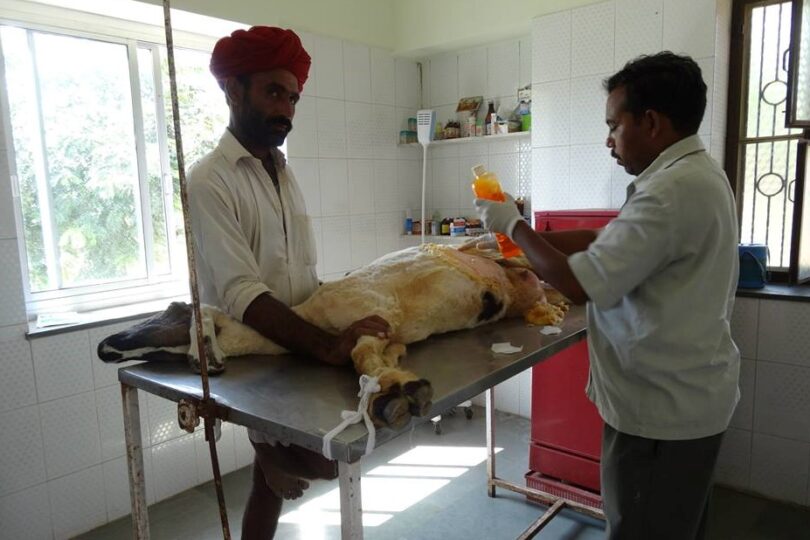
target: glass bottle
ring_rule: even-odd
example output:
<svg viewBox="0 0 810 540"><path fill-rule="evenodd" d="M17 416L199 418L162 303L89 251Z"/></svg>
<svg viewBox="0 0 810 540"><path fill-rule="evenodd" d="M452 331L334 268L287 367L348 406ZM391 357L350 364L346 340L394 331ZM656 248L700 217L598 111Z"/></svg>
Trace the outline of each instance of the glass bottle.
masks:
<svg viewBox="0 0 810 540"><path fill-rule="evenodd" d="M495 110L494 103L493 101L490 101L488 105L488 110L485 118L484 127L485 131L485 135L491 135L495 134L492 132L493 116L497 119L497 114Z"/></svg>

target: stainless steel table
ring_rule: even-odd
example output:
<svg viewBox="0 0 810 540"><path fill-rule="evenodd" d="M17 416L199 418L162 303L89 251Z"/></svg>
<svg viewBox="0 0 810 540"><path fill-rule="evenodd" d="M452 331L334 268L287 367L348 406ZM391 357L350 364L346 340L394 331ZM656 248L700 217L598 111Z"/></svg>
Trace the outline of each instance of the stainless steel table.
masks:
<svg viewBox="0 0 810 540"><path fill-rule="evenodd" d="M323 445L323 435L340 423L340 411L357 409L358 376L351 369L328 366L292 355L229 358L225 374L210 378L210 395L227 414L227 421L265 432L276 438L319 452ZM546 337L535 327L527 327L521 319L506 320L475 329L435 336L409 347L402 366L431 381L434 389L433 411L443 411L486 391L489 494L494 497L496 486L527 494L527 489L499 479L495 476L493 409L494 402L493 387L585 337L585 316L583 307L572 307L561 327L562 334ZM182 399L201 399L201 380L182 363L144 363L118 370L122 391L134 530L136 538L149 538L144 484L143 463L137 388L176 402ZM354 424L334 438L331 443L332 455L338 461L342 539L359 539L363 537L360 483L360 461L365 451L367 433L363 424ZM489 349L494 342L509 342L524 349L521 353L497 356ZM401 430L379 429L376 435L376 447L411 429L409 425ZM430 421L430 416L413 419L413 422Z"/></svg>

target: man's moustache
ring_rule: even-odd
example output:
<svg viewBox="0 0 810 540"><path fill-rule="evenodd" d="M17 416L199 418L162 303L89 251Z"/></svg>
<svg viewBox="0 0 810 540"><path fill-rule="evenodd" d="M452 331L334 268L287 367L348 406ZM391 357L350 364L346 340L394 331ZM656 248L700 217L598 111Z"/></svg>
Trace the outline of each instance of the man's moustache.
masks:
<svg viewBox="0 0 810 540"><path fill-rule="evenodd" d="M268 119L267 123L272 126L275 125L283 125L289 132L292 128L292 122L288 119L284 117L273 117Z"/></svg>

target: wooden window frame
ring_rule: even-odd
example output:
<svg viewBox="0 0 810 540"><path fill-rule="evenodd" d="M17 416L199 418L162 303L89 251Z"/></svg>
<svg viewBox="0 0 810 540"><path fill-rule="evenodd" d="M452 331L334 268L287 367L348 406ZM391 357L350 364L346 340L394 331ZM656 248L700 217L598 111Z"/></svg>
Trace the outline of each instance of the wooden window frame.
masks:
<svg viewBox="0 0 810 540"><path fill-rule="evenodd" d="M747 47L745 30L746 11L751 7L780 3L785 0L733 0L732 10L727 111L727 123L725 157L724 167L737 201L738 214L742 217L742 186L740 141L743 131L741 110L744 91L743 85L747 83L747 68L744 64L744 52ZM810 141L810 129L805 129L797 145L793 217L793 224L790 241L791 251L788 271L774 271L770 273L772 282L798 284L810 281L810 275L800 275L799 260L800 255L802 220L805 206L804 201L806 178L807 173L808 145ZM797 3L803 0L793 0L793 20L797 11ZM810 207L808 207L808 215L804 218L810 221ZM795 76L790 72L791 80ZM791 32L796 29L792 25Z"/></svg>

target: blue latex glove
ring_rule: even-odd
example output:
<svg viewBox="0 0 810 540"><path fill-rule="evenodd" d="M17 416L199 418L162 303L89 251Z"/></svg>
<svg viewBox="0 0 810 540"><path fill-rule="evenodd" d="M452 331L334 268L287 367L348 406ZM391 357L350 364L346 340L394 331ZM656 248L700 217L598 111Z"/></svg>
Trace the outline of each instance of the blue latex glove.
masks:
<svg viewBox="0 0 810 540"><path fill-rule="evenodd" d="M519 212L514 200L512 196L505 192L506 201L500 202L476 198L474 202L475 207L482 221L485 228L496 233L501 233L511 238L515 227L523 218Z"/></svg>

